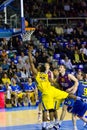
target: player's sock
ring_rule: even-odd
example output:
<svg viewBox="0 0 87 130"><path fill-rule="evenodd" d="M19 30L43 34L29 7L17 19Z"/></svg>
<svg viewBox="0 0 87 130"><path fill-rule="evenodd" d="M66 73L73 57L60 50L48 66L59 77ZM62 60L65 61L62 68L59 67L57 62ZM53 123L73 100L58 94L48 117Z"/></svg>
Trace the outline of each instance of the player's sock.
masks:
<svg viewBox="0 0 87 130"><path fill-rule="evenodd" d="M63 121L61 119L59 122L59 123L60 128Z"/></svg>
<svg viewBox="0 0 87 130"><path fill-rule="evenodd" d="M85 121L83 125L85 128L87 125L87 123Z"/></svg>
<svg viewBox="0 0 87 130"><path fill-rule="evenodd" d="M42 130L45 130L47 125L47 122L42 122Z"/></svg>
<svg viewBox="0 0 87 130"><path fill-rule="evenodd" d="M59 130L60 127L58 119L56 119L55 122L54 128L57 130Z"/></svg>
<svg viewBox="0 0 87 130"><path fill-rule="evenodd" d="M46 128L42 127L42 130L48 130Z"/></svg>
<svg viewBox="0 0 87 130"><path fill-rule="evenodd" d="M87 123L85 121L83 125L85 127L87 127ZM84 117L87 119L87 116Z"/></svg>
<svg viewBox="0 0 87 130"><path fill-rule="evenodd" d="M73 130L78 130L77 126L75 125Z"/></svg>
<svg viewBox="0 0 87 130"><path fill-rule="evenodd" d="M59 122L57 118L55 121L55 124L59 124Z"/></svg>

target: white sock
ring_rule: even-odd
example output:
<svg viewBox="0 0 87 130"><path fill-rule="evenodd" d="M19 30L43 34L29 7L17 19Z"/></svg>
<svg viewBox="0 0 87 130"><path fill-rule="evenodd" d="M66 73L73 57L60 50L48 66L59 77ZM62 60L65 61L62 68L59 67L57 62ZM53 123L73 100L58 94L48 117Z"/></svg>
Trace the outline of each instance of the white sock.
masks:
<svg viewBox="0 0 87 130"><path fill-rule="evenodd" d="M58 124L59 123L58 119L55 119L55 124Z"/></svg>
<svg viewBox="0 0 87 130"><path fill-rule="evenodd" d="M76 124L74 127L74 130L78 130Z"/></svg>
<svg viewBox="0 0 87 130"><path fill-rule="evenodd" d="M44 127L45 128L47 124L47 122L42 122L42 127Z"/></svg>
<svg viewBox="0 0 87 130"><path fill-rule="evenodd" d="M59 122L60 127L63 121L61 119Z"/></svg>

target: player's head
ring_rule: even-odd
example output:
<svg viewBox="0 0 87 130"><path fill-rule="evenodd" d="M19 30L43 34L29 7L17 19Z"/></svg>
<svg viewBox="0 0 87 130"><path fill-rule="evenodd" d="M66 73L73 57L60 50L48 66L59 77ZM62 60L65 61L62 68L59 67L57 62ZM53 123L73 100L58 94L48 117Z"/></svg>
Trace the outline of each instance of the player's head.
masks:
<svg viewBox="0 0 87 130"><path fill-rule="evenodd" d="M49 63L45 63L45 67L48 71L50 68L50 64Z"/></svg>
<svg viewBox="0 0 87 130"><path fill-rule="evenodd" d="M79 80L83 80L85 78L85 74L81 71L78 71L76 74L77 79Z"/></svg>
<svg viewBox="0 0 87 130"><path fill-rule="evenodd" d="M63 64L62 63L59 67L59 73L62 73L66 71L66 66Z"/></svg>
<svg viewBox="0 0 87 130"><path fill-rule="evenodd" d="M45 64L44 66L43 64L39 66L39 71L41 72L45 72L46 68L45 70Z"/></svg>

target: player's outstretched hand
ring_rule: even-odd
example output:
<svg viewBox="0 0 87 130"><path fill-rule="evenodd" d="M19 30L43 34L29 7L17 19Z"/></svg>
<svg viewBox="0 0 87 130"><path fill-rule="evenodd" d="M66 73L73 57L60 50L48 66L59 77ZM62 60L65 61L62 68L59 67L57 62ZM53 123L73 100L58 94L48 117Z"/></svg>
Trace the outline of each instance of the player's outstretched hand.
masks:
<svg viewBox="0 0 87 130"><path fill-rule="evenodd" d="M34 46L30 45L28 47L28 52L32 52L33 51L33 47Z"/></svg>

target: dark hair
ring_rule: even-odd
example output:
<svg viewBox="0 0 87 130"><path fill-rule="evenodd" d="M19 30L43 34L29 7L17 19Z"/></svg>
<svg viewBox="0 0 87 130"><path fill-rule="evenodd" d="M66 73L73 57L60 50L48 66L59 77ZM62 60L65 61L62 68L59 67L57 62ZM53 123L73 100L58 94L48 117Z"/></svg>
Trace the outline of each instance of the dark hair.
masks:
<svg viewBox="0 0 87 130"><path fill-rule="evenodd" d="M65 66L62 62L59 66L63 66L66 70L66 64Z"/></svg>
<svg viewBox="0 0 87 130"><path fill-rule="evenodd" d="M39 69L40 69L40 72L45 72L46 68L45 70L45 65L41 65Z"/></svg>

